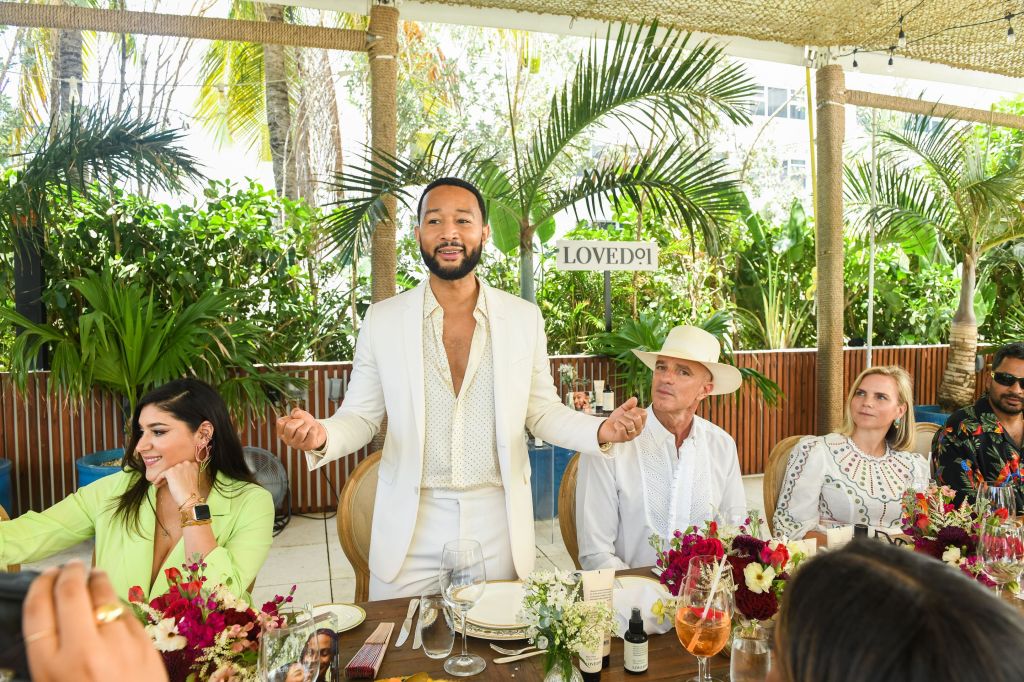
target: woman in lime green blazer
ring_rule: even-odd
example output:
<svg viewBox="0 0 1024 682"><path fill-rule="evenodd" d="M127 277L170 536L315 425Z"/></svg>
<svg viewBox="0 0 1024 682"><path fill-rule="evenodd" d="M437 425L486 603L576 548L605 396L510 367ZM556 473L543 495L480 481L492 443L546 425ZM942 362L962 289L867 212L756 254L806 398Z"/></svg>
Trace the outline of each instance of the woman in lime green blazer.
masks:
<svg viewBox="0 0 1024 682"><path fill-rule="evenodd" d="M139 585L148 600L168 590L165 571L202 557L209 586L221 584L241 595L254 580L271 547L274 510L270 493L255 482L244 460L242 447L223 400L213 388L197 379L181 379L164 384L143 397L132 416L132 433L120 471L82 488L45 511L26 513L13 520L0 523L0 565L37 561L95 536L95 565L107 572L119 597L126 598L131 587Z"/></svg>

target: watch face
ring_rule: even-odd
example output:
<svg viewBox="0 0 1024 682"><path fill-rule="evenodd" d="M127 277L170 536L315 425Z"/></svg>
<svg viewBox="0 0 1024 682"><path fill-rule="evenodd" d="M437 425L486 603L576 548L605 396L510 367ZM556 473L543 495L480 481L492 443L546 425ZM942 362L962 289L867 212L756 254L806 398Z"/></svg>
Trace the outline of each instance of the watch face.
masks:
<svg viewBox="0 0 1024 682"><path fill-rule="evenodd" d="M209 506L205 504L199 504L194 507L194 516L196 521L202 521L211 519L211 515Z"/></svg>

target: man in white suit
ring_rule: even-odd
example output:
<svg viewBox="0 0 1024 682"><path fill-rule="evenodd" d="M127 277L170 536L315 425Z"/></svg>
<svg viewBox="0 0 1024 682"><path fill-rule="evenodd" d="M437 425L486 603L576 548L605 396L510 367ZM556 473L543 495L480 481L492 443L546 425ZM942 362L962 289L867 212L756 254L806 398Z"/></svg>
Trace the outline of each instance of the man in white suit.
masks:
<svg viewBox="0 0 1024 682"><path fill-rule="evenodd" d="M389 422L379 469L370 552L370 599L417 595L436 580L443 543L458 537L481 541L488 579L524 577L534 568L535 549L529 462L524 427L538 437L577 451L607 450L611 443L628 441L643 430L647 414L631 398L604 420L575 412L559 402L549 368L542 316L535 305L486 285L473 274L490 233L484 201L475 186L456 178L443 178L428 185L420 199L415 236L431 276L414 289L369 307L357 340L352 377L342 406L334 416L320 421L298 408L278 422L278 434L287 445L306 451L311 470L356 451L374 438L386 413Z"/></svg>

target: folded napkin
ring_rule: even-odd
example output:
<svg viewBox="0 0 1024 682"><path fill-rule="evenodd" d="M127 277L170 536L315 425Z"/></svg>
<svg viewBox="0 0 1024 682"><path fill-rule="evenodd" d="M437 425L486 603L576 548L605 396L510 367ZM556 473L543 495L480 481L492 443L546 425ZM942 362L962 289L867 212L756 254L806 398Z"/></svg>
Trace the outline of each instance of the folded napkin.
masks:
<svg viewBox="0 0 1024 682"><path fill-rule="evenodd" d="M630 581L619 588L613 589L613 606L616 621L615 634L621 638L627 629L633 607L640 607L643 618L645 633L650 634L658 634L667 632L673 628L672 618L664 618L661 624L657 623L657 618L652 612L652 607L659 599L668 600L671 596L665 587L652 581Z"/></svg>
<svg viewBox="0 0 1024 682"><path fill-rule="evenodd" d="M367 639L364 644L356 653L345 667L345 674L348 679L375 679L382 663L395 623L381 623Z"/></svg>

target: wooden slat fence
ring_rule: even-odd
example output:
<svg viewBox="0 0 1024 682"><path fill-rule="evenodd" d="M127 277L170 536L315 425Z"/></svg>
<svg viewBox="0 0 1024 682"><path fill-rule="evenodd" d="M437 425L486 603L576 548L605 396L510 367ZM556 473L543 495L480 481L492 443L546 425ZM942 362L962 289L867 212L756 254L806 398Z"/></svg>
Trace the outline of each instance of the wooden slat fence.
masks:
<svg viewBox="0 0 1024 682"><path fill-rule="evenodd" d="M12 461L13 514L47 508L78 487L74 461L87 453L124 446L120 406L109 396L96 392L90 400L70 404L62 395L51 397L44 388L49 374L41 371L32 377L24 394L17 394L6 374L0 374L0 455ZM731 396L707 401L701 414L729 432L736 440L744 473L761 473L769 451L776 442L790 435L814 433L816 391L814 378L816 351L808 350L737 352L737 365L756 368L778 382L787 397L778 408L766 408L753 390L744 386L738 399ZM276 414L269 411L262 419L250 421L240 429L243 444L267 449L282 459L289 477L293 512L310 512L333 508L350 471L369 454L366 449L313 473L308 472L302 453L283 446L275 435ZM874 349L873 364L901 364L915 379L915 399L918 404L933 404L948 352L947 346L909 346ZM340 381L342 397L347 387L352 363L302 363L281 367L298 373L309 381L308 395L296 404L319 416L331 415L341 404L327 397L331 379ZM557 367L565 362L574 365L581 380L608 379L613 375L613 362L608 358L588 356L553 356L549 363L563 402L566 389L558 384ZM846 386L864 368L865 349L846 349L844 363ZM616 392L617 403L628 397ZM985 384L979 380L978 395Z"/></svg>

